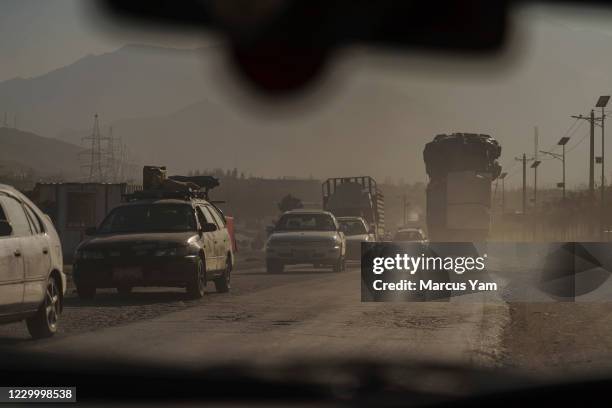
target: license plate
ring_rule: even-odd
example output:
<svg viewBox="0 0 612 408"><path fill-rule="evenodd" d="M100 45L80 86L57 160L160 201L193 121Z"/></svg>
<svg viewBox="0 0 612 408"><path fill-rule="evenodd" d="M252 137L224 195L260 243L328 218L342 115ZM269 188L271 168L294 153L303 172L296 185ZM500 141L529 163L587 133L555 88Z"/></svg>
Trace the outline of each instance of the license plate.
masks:
<svg viewBox="0 0 612 408"><path fill-rule="evenodd" d="M313 251L307 250L294 250L293 252L293 256L298 257L309 257L313 255Z"/></svg>
<svg viewBox="0 0 612 408"><path fill-rule="evenodd" d="M134 268L117 268L113 269L113 280L129 280L133 281L134 280L138 280L142 279L142 272L141 268L136 267Z"/></svg>

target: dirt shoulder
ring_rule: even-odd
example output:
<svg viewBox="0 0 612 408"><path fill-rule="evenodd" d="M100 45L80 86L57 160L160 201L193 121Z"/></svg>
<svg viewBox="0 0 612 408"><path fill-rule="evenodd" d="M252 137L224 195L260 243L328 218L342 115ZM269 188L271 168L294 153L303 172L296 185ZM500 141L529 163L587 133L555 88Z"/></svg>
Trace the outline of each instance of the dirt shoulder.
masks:
<svg viewBox="0 0 612 408"><path fill-rule="evenodd" d="M554 376L597 374L604 370L612 373L612 303L580 303L560 302L558 303L509 303L510 319L504 331L503 345L504 349L504 365L537 375Z"/></svg>

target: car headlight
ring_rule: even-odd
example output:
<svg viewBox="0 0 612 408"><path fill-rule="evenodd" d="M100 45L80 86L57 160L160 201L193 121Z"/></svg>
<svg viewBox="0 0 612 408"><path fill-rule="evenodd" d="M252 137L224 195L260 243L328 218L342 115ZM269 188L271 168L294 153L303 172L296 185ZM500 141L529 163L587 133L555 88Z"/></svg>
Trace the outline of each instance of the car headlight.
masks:
<svg viewBox="0 0 612 408"><path fill-rule="evenodd" d="M179 247L161 248L156 250L154 253L154 256L161 257L177 257L184 256L188 255L189 249L187 246L181 246Z"/></svg>
<svg viewBox="0 0 612 408"><path fill-rule="evenodd" d="M85 249L77 251L76 256L77 259L86 260L96 260L103 259L104 255L102 251L96 250L90 250Z"/></svg>

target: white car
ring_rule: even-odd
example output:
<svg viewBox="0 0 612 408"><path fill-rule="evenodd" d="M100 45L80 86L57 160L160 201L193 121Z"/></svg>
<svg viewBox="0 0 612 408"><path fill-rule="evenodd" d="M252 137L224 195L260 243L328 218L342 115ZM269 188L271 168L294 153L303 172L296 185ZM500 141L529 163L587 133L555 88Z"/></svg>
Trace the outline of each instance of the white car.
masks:
<svg viewBox="0 0 612 408"><path fill-rule="evenodd" d="M427 239L423 231L419 228L400 228L395 234L393 241L403 242L422 243L427 243Z"/></svg>
<svg viewBox="0 0 612 408"><path fill-rule="evenodd" d="M331 266L336 273L345 269L346 240L335 217L330 212L318 210L293 210L284 213L276 224L266 243L265 249L267 269L269 273L282 272L285 265L306 264L311 264L316 267L325 266Z"/></svg>
<svg viewBox="0 0 612 408"><path fill-rule="evenodd" d="M338 222L346 237L347 245L346 258L349 260L361 260L361 242L375 242L376 240L374 232L370 230L366 222L362 217L352 216L344 216L342 217L337 217Z"/></svg>
<svg viewBox="0 0 612 408"><path fill-rule="evenodd" d="M26 197L10 186L0 184L0 323L5 323L26 320L28 330L32 337L37 338L49 337L56 333L58 326L58 320L61 313L66 286L66 280L63 270L62 250L58 235L49 217L43 213Z"/></svg>

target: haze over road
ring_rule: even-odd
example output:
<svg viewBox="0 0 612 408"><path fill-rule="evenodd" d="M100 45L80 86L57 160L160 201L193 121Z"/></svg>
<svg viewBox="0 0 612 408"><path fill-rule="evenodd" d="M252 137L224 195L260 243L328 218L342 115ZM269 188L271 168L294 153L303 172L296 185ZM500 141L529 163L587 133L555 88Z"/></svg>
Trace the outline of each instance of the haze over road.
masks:
<svg viewBox="0 0 612 408"><path fill-rule="evenodd" d="M3 343L12 343L15 347L82 357L103 357L187 364L225 363L240 360L265 362L306 358L347 357L396 360L405 359L496 365L500 360L503 329L507 321L507 309L504 304L486 305L479 303L361 303L360 298L360 273L356 265L340 273L291 267L285 274L269 275L261 267L234 271L232 292L228 294L209 293L203 301L185 301L183 295L175 291L136 293L133 298L122 300L114 293L101 294L92 303L82 303L74 298L68 299L63 321L64 332L52 339L36 342L26 340L28 335L19 332L19 325L0 329Z"/></svg>
<svg viewBox="0 0 612 408"><path fill-rule="evenodd" d="M267 275L263 267L239 267L233 274L232 291L228 294L216 294L211 283L208 294L201 300L188 300L182 290L161 288L141 289L124 300L113 290L101 291L93 302L82 302L69 292L59 332L53 339L31 341L23 322L0 327L0 347L84 358L164 363L182 366L201 366L244 361L248 363L281 363L313 359L320 360L354 358L398 362L421 361L515 368L534 375L559 376L594 374L599 369L610 370L612 343L612 304L603 302L577 303L527 303L481 302L476 297L467 302L387 303L361 303L360 298L360 275L358 266L354 265L340 273L295 267L282 274Z"/></svg>

